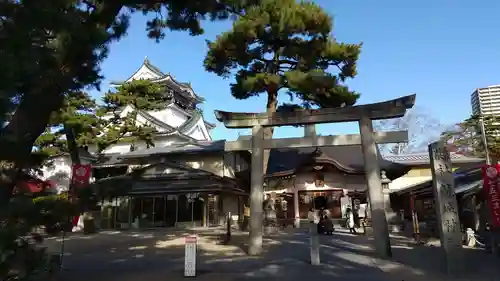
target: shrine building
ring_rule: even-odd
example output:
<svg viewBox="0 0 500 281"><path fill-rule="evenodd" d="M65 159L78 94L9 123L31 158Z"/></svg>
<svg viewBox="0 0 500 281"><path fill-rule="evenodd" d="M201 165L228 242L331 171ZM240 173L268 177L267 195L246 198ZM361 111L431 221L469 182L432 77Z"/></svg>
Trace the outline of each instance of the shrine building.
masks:
<svg viewBox="0 0 500 281"><path fill-rule="evenodd" d="M367 194L367 187L364 169L363 153L361 145L353 145L349 146L334 146L314 148L271 149L269 163L267 168L265 194L269 196L274 193L277 197L279 202L276 209L278 218L287 219L298 218L302 220L307 219L307 214L310 208L317 210L323 209L328 210L332 219L339 219L345 216L345 212L348 207L357 208L359 204L368 203ZM379 154L379 160L380 170L391 180L396 179L405 174L409 170L407 166L386 160Z"/></svg>

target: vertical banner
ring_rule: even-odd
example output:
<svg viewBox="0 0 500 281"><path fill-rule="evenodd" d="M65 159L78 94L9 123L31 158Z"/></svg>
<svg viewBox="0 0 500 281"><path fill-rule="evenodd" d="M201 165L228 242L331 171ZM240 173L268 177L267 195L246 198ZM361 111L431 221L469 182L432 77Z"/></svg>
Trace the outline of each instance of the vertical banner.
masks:
<svg viewBox="0 0 500 281"><path fill-rule="evenodd" d="M71 190L77 188L83 188L88 186L90 182L91 170L91 165L85 164L76 164L72 166L72 171L70 188L69 193L71 197L69 198L74 198L75 194L75 190ZM80 216L75 216L72 221L72 223L73 227L77 227L80 219Z"/></svg>
<svg viewBox="0 0 500 281"><path fill-rule="evenodd" d="M483 188L488 200L488 204L490 209L491 215L491 220L492 226L496 227L500 227L500 202L498 178L498 174L500 170L500 165L487 165L483 166Z"/></svg>
<svg viewBox="0 0 500 281"><path fill-rule="evenodd" d="M79 187L77 188L85 187L89 184L90 180L91 172L91 165L85 164L76 164L72 166L72 179L71 184L72 182L73 187Z"/></svg>

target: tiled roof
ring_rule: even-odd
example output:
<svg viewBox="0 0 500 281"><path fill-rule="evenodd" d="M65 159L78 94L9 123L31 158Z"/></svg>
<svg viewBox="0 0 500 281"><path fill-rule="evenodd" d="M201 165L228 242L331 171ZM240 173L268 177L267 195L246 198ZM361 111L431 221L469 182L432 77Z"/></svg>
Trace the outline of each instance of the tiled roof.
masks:
<svg viewBox="0 0 500 281"><path fill-rule="evenodd" d="M430 162L429 153L414 153L412 154L388 155L384 155L383 158L390 161L403 164L429 164ZM470 157L460 154L451 152L450 155L452 162L459 163L475 163L482 162L485 160L481 158Z"/></svg>
<svg viewBox="0 0 500 281"><path fill-rule="evenodd" d="M301 148L271 149L268 163L267 172L267 176L281 176L295 173L297 169L304 165L310 164L314 162L331 164L346 173L364 173L364 160L361 145L353 145L351 146L338 146L322 147L318 150L321 152L318 156L315 148ZM379 157L380 168L387 171L390 178L397 178L408 171L406 166Z"/></svg>
<svg viewBox="0 0 500 281"><path fill-rule="evenodd" d="M216 141L201 141L182 143L177 143L162 147L154 147L147 149L142 149L123 154L118 158L133 158L148 157L152 155L159 154L171 154L186 153L215 152L224 152L224 148L225 140L220 140Z"/></svg>

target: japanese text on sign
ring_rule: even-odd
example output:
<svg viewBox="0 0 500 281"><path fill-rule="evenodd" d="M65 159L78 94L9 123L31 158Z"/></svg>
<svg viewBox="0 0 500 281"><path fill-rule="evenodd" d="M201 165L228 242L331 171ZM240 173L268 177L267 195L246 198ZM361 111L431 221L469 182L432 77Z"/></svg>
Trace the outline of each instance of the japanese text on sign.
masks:
<svg viewBox="0 0 500 281"><path fill-rule="evenodd" d="M435 146L432 149L433 159L436 160L440 160L447 161L447 162L451 160L450 157L449 153L445 147Z"/></svg>
<svg viewBox="0 0 500 281"><path fill-rule="evenodd" d="M498 174L500 170L500 165L491 166L486 164L483 168L483 188L486 195L488 199L488 204L490 209L491 215L491 221L492 225L496 227L500 227L500 198L498 182Z"/></svg>
<svg viewBox="0 0 500 281"><path fill-rule="evenodd" d="M184 276L186 277L195 277L196 275L196 248L197 240L196 236L189 236L185 238L185 255Z"/></svg>
<svg viewBox="0 0 500 281"><path fill-rule="evenodd" d="M463 265L462 240L462 236L460 228L458 212L458 205L455 193L455 180L453 175L451 158L444 142L440 141L429 144L429 155L431 162L431 166L432 172L434 197L437 204L436 208L439 225L441 244L445 254L448 273L458 273Z"/></svg>
<svg viewBox="0 0 500 281"><path fill-rule="evenodd" d="M434 143L429 146L429 151L431 160L433 176L433 182L439 220L441 225L440 230L444 237L442 243L446 244L445 247L454 247L452 246L460 242L460 232L458 216L458 209L455 192L454 180L450 155L443 143Z"/></svg>

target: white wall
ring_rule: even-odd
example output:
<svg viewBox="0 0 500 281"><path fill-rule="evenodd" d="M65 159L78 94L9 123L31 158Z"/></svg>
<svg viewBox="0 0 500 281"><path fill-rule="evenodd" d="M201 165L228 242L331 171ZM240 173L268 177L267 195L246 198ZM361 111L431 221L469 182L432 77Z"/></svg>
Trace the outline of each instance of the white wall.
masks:
<svg viewBox="0 0 500 281"><path fill-rule="evenodd" d="M170 104L168 107L162 110L158 111L148 111L149 114L161 121L175 128L179 127L183 124L188 120L190 116L186 114L183 110L179 108L174 104Z"/></svg>
<svg viewBox="0 0 500 281"><path fill-rule="evenodd" d="M241 158L237 153L231 152L229 153L225 153L224 156L218 154L214 155L208 154L183 155L175 158L171 157L168 157L167 160L176 162L183 165L190 167L194 169L200 169L214 174L221 177L235 178L235 171L243 171L238 169L238 168L235 164L236 162L240 162L239 169L248 167L248 164L244 163L247 165L242 164L243 160L236 160Z"/></svg>

